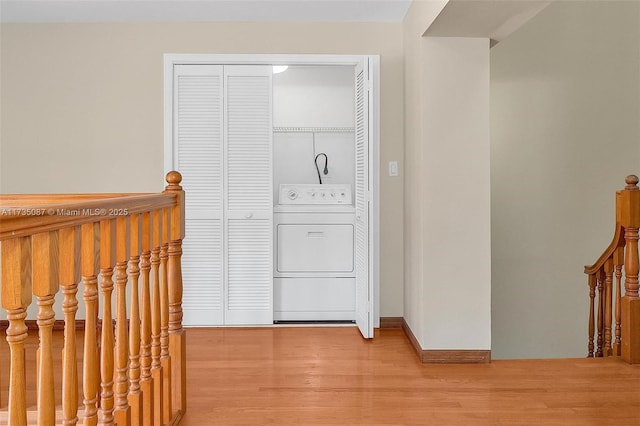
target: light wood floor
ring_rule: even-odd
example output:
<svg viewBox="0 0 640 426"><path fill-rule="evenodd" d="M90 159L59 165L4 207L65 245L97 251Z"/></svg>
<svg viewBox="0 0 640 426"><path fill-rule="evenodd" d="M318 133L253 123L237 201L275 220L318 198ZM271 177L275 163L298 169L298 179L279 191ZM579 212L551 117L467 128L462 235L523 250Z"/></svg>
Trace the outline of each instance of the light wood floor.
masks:
<svg viewBox="0 0 640 426"><path fill-rule="evenodd" d="M265 328L253 329L219 328L215 329L189 329L188 334L188 411L182 425L276 424L459 425L570 425L640 425L640 367L632 367L616 359L585 359L496 361L489 365L421 365L401 329L378 330L373 341L362 340L355 328Z"/></svg>
<svg viewBox="0 0 640 426"><path fill-rule="evenodd" d="M585 359L494 361L489 365L420 365L407 339L400 329L379 330L373 342L361 339L356 329L351 327L319 328L277 328L225 328L189 329L187 336L188 411L181 425L188 426L229 425L315 425L319 424L408 425L640 425L640 367L632 367L616 359ZM2 379L2 404L6 404L7 368L7 343L2 339L0 343L0 368ZM27 355L28 365L34 366L36 341L35 333L30 333ZM34 396L35 368L30 368L27 383L29 394ZM56 344L61 342L62 333L57 333ZM30 397L30 406L36 402Z"/></svg>

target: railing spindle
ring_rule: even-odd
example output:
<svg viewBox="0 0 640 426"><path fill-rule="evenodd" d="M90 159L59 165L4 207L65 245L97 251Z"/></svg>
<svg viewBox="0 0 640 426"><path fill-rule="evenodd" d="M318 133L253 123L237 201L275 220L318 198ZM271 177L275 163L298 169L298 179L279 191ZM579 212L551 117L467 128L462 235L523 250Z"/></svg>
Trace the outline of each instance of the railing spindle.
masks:
<svg viewBox="0 0 640 426"><path fill-rule="evenodd" d="M151 233L152 217L149 212L142 214L142 226L141 230L142 238L142 250L140 266L142 279L141 282L142 294L141 298L142 308L141 331L141 388L143 396L143 425L153 425L153 417L154 407L153 402L154 388L151 373L151 299L149 286L150 282Z"/></svg>
<svg viewBox="0 0 640 426"><path fill-rule="evenodd" d="M598 301L597 326L597 336L596 357L603 357L603 343L604 313L604 284L605 278L604 273L604 269L601 268L598 272L597 277Z"/></svg>
<svg viewBox="0 0 640 426"><path fill-rule="evenodd" d="M117 425L128 425L132 422L128 399L129 383L128 370L129 348L127 317L126 287L128 279L126 270L129 257L129 217L121 216L116 219L116 309L116 355L115 396L114 421Z"/></svg>
<svg viewBox="0 0 640 426"><path fill-rule="evenodd" d="M38 425L54 426L56 422L55 395L53 368L52 335L55 313L53 309L54 299L57 292L59 275L58 268L59 264L58 251L58 235L56 231L36 234L32 236L32 252L33 256L32 271L33 293L36 297L38 306L37 322L39 333L39 350L37 376L37 404L38 410L37 417Z"/></svg>
<svg viewBox="0 0 640 426"><path fill-rule="evenodd" d="M81 251L80 242L81 235L79 227L60 229L58 236L59 248L59 276L60 284L64 298L62 304L64 316L64 340L62 366L62 425L75 425L78 421L77 413L78 409L78 378L76 344L76 330L75 323L78 306L77 294L80 277L80 255Z"/></svg>
<svg viewBox="0 0 640 426"><path fill-rule="evenodd" d="M608 357L612 355L611 335L612 321L612 298L613 276L613 258L609 258L605 263L604 268L605 273L604 316L604 342L603 355Z"/></svg>
<svg viewBox="0 0 640 426"><path fill-rule="evenodd" d="M613 356L621 356L621 317L620 306L621 294L622 274L622 270L624 262L624 251L622 248L618 248L614 254L615 284L615 339L613 347Z"/></svg>
<svg viewBox="0 0 640 426"><path fill-rule="evenodd" d="M153 212L153 223L152 238L151 263L153 278L152 284L153 289L151 318L152 330L152 362L151 371L154 384L154 425L162 425L163 415L163 403L162 393L163 389L162 374L162 368L160 360L161 349L160 336L161 331L160 304L160 260L159 256L162 243L161 233L162 225L162 218L161 211L157 210Z"/></svg>
<svg viewBox="0 0 640 426"><path fill-rule="evenodd" d="M140 233L141 221L141 215L135 214L131 216L130 233L130 250L129 273L131 289L131 306L129 340L130 359L129 366L129 378L130 382L128 399L131 410L131 426L143 426L142 411L142 394L140 386L140 350L141 344L140 321L139 294L140 258L140 251L142 247L141 232Z"/></svg>
<svg viewBox="0 0 640 426"><path fill-rule="evenodd" d="M3 241L1 245L2 269L2 306L7 312L7 317L9 325L6 331L6 339L9 345L10 353L9 391L8 406L8 424L12 426L26 426L27 422L26 401L26 385L25 352L24 344L27 337L27 328L25 324L26 309L31 302L32 283L31 264L31 237L22 237Z"/></svg>
<svg viewBox="0 0 640 426"><path fill-rule="evenodd" d="M588 353L587 357L594 357L594 334L595 330L594 319L595 292L596 286L596 278L595 274L588 275L589 283L589 296L590 302L588 330Z"/></svg>
<svg viewBox="0 0 640 426"><path fill-rule="evenodd" d="M97 286L98 282L97 274L100 257L100 251L99 240L100 232L98 223L88 223L81 226L82 238L81 242L82 254L81 260L82 266L82 279L84 288L83 297L86 315L84 337L83 368L83 391L84 397L83 401L85 408L83 421L85 426L96 426L98 421L97 412L99 385L99 373L97 347L97 319L99 302Z"/></svg>
<svg viewBox="0 0 640 426"><path fill-rule="evenodd" d="M101 388L101 395L99 413L99 424L107 426L114 424L113 410L114 404L113 380L114 376L114 337L112 317L112 294L114 286L113 278L115 259L116 238L115 233L116 229L114 220L107 219L100 222L100 268L102 300L103 302L100 356Z"/></svg>

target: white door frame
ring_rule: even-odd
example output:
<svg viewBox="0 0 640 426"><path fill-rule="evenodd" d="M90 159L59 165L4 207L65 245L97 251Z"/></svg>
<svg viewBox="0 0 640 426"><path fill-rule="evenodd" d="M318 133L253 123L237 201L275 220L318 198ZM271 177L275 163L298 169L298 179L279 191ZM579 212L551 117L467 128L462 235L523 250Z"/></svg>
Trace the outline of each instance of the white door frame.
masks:
<svg viewBox="0 0 640 426"><path fill-rule="evenodd" d="M380 63L379 55L322 55L300 54L164 54L164 169L165 173L174 169L173 136L173 65L188 64L234 65L246 64L261 65L355 65L368 60L371 79L371 92L373 96L373 107L369 114L373 121L370 137L370 154L372 167L370 171L371 205L373 214L370 226L370 239L373 243L370 252L370 277L373 281L374 296L373 301L373 313L374 327L380 327L379 274L379 227L380 221L379 210L380 148L380 81L379 77Z"/></svg>

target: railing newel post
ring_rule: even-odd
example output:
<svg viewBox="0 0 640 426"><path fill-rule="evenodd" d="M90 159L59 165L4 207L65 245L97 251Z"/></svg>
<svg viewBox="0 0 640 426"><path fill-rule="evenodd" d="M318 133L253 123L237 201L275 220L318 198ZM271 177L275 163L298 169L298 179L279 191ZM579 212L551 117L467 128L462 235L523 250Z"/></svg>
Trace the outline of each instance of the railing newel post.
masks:
<svg viewBox="0 0 640 426"><path fill-rule="evenodd" d="M163 423L167 424L171 421L172 415L172 408L171 359L169 353L169 342L168 325L169 321L168 282L168 253L170 222L170 210L166 208L162 210L162 220L160 260L161 271L160 292L160 342L161 346L160 359L162 370L162 382L163 386L162 391Z"/></svg>
<svg viewBox="0 0 640 426"><path fill-rule="evenodd" d="M32 284L32 263L31 254L32 250L30 237L20 237L3 241L1 246L2 278L1 298L2 306L7 312L7 317L9 325L6 331L6 339L9 345L10 353L10 363L8 409L8 424L15 426L27 426L26 387L25 342L28 335L25 319L27 315L26 309L31 304Z"/></svg>
<svg viewBox="0 0 640 426"><path fill-rule="evenodd" d="M183 415L187 410L186 402L187 398L186 387L186 333L182 325L183 314L182 309L182 301L183 289L181 263L182 249L182 242L185 236L185 194L180 184L182 180L180 173L173 171L168 173L166 177L167 185L165 193L175 194L176 199L175 204L171 209L170 228L168 251L169 258L168 263L169 321L169 350L171 361L171 378L173 390L172 395L172 407Z"/></svg>
<svg viewBox="0 0 640 426"><path fill-rule="evenodd" d="M621 356L623 360L631 364L640 364L640 313L639 280L639 259L638 246L640 223L640 189L638 185L639 180L637 176L631 175L626 178L626 187L621 193L621 225L624 229L625 249L624 267L625 271L625 293L621 301Z"/></svg>

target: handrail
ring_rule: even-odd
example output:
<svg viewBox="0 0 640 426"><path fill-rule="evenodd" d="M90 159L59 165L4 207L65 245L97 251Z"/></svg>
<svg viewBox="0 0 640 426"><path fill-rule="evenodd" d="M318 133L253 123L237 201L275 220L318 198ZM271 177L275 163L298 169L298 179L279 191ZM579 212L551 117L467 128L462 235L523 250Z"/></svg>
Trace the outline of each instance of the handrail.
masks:
<svg viewBox="0 0 640 426"><path fill-rule="evenodd" d="M624 189L616 192L616 222L614 236L608 247L599 257L594 264L585 266L584 271L588 276L590 306L588 327L589 331L588 346L588 357L619 356L625 361L633 364L640 363L640 303L638 275L639 266L638 233L640 226L640 190L638 186L639 178L635 175L629 175L625 180L626 185ZM620 291L624 282L624 296Z"/></svg>
<svg viewBox="0 0 640 426"><path fill-rule="evenodd" d="M166 178L168 185L163 193L53 194L18 194L0 195L1 305L7 314L6 340L9 346L9 401L0 401L0 424L23 426L34 420L39 424L83 424L125 425L178 424L186 409L186 377L185 332L182 326L182 286L181 259L184 234L184 193L180 185L182 178L178 172L169 172ZM35 370L25 365L27 331L27 309L34 297L37 307L37 326L39 339L36 374L36 412L29 416L26 388L28 373ZM61 366L53 365L58 356L53 349L55 313L54 300L58 292L63 293L64 341ZM85 308L83 356L78 357L76 345L76 315L79 299L76 295L81 286ZM56 382L56 370L62 373L62 393ZM78 358L82 358L82 372L77 371ZM82 395L77 394L81 383Z"/></svg>
<svg viewBox="0 0 640 426"><path fill-rule="evenodd" d="M121 195L117 197L101 198L98 193L97 199L90 199L57 203L57 199L53 197L38 203L33 202L32 196L25 196L24 200L30 202L17 204L11 203L4 196L0 197L0 241L21 236L29 235L50 230L80 225L148 211L171 207L176 204L176 194L168 193L158 194L130 195ZM66 195L65 201L72 199L75 195Z"/></svg>
<svg viewBox="0 0 640 426"><path fill-rule="evenodd" d="M594 264L585 266L584 273L588 275L597 273L599 269L603 268L607 259L613 256L614 252L625 245L624 234L624 229L621 223L621 216L623 211L622 204L622 195L621 191L616 191L616 220L614 236L612 241L607 248ZM634 177L637 179L634 175L629 175L625 180L626 183L632 182Z"/></svg>

